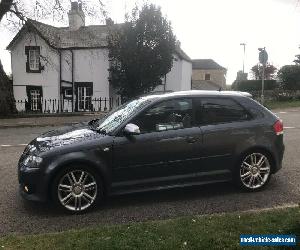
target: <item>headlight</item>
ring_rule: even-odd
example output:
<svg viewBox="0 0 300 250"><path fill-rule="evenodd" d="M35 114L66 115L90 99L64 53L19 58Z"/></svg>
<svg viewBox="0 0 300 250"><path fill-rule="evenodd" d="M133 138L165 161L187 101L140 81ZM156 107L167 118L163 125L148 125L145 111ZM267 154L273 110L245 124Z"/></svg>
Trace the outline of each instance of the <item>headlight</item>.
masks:
<svg viewBox="0 0 300 250"><path fill-rule="evenodd" d="M38 168L40 163L42 162L42 158L37 156L32 155L28 155L24 158L23 163L24 165L30 168Z"/></svg>

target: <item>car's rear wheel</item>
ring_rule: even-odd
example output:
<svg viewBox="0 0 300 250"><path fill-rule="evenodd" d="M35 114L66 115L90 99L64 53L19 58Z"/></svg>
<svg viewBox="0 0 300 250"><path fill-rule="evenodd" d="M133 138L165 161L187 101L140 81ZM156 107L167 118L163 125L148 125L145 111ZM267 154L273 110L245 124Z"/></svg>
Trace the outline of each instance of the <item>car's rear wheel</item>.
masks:
<svg viewBox="0 0 300 250"><path fill-rule="evenodd" d="M260 190L266 186L269 181L271 177L271 173L272 163L271 159L267 153L260 151L253 151L255 152L250 152L244 155L241 160L239 164L239 168L237 168L235 178L240 187L246 190L251 191L256 191Z"/></svg>
<svg viewBox="0 0 300 250"><path fill-rule="evenodd" d="M55 179L52 190L52 194L56 204L65 210L74 213L78 213L86 211L95 205L99 199L103 196L103 191L102 184L101 180L96 172L91 169L87 167L81 166L75 167L68 167L59 173Z"/></svg>

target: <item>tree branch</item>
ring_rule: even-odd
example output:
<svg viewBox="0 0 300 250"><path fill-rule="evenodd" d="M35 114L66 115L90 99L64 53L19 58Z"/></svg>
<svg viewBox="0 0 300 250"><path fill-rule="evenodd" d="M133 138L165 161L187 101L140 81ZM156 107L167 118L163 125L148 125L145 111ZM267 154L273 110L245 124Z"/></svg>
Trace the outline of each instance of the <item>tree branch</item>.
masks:
<svg viewBox="0 0 300 250"><path fill-rule="evenodd" d="M1 0L0 5L0 23L2 19L5 14L8 13L11 8L13 4L13 0Z"/></svg>

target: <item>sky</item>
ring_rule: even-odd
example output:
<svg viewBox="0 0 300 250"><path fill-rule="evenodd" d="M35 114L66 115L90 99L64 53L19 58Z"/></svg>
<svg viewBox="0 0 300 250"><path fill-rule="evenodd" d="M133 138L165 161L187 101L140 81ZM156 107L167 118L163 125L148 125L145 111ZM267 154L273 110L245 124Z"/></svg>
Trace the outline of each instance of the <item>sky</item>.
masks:
<svg viewBox="0 0 300 250"><path fill-rule="evenodd" d="M287 64L292 64L296 54L300 54L300 0L149 0L148 2L161 6L162 12L171 22L174 32L178 40L180 40L182 49L186 52L189 57L193 59L206 59L211 58L228 70L227 75L227 84L231 84L235 80L237 71L241 70L243 66L243 49L240 43L246 43L245 68L245 72L250 72L251 67L258 63L258 47L265 47L269 55L269 62L278 68ZM103 0L110 15L115 22L120 22L124 21L124 14L132 9L136 2L139 5L143 4L146 0ZM2 26L0 30L0 57L7 73L11 72L10 56L9 52L5 49L15 34ZM87 18L86 25L99 24L90 18ZM51 20L42 20L50 24L54 22ZM98 0L87 0L91 2Z"/></svg>

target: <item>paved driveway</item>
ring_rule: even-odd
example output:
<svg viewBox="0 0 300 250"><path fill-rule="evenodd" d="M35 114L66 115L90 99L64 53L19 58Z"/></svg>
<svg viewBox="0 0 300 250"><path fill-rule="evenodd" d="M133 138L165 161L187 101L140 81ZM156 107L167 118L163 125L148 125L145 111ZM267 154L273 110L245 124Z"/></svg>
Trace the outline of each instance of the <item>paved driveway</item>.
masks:
<svg viewBox="0 0 300 250"><path fill-rule="evenodd" d="M126 223L134 221L141 221L175 217L185 215L217 213L218 212L238 211L282 205L289 203L299 203L300 197L300 108L276 112L284 120L286 152L283 169L273 177L267 189L262 192L252 193L245 193L238 190L230 184L219 184L188 188L111 197L101 206L89 213L77 216L65 215L58 211L48 204L34 204L23 201L18 193L16 166L18 159L27 142L42 132L52 128L45 127L0 129L0 166L0 236L10 233L24 233L29 234L33 233L52 232L101 224L120 223Z"/></svg>

